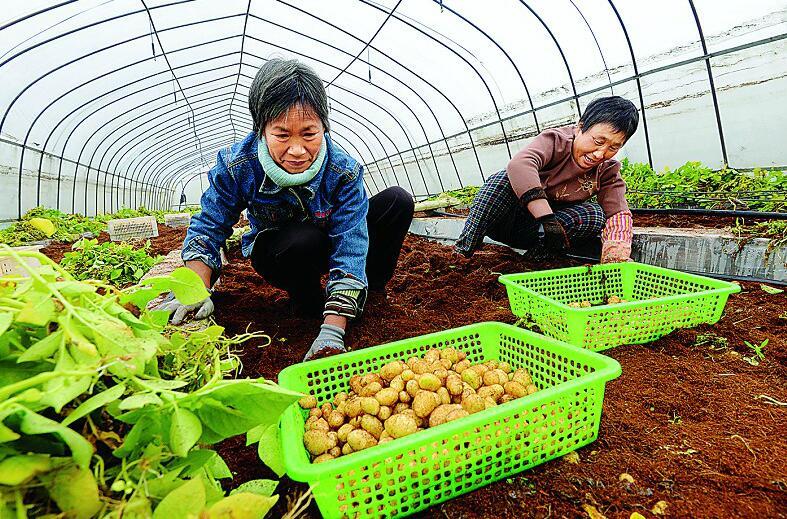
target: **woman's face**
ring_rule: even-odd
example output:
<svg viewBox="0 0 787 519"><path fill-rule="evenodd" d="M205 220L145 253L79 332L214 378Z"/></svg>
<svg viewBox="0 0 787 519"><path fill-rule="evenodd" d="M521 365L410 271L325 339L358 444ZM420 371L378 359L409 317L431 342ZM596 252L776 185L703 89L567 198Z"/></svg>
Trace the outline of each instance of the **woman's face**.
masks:
<svg viewBox="0 0 787 519"><path fill-rule="evenodd" d="M294 105L276 119L268 123L264 129L264 135L270 155L279 166L287 172L295 174L304 172L311 166L319 153L323 141L324 127L320 119L308 107L304 108L300 105Z"/></svg>
<svg viewBox="0 0 787 519"><path fill-rule="evenodd" d="M575 132L575 137L572 149L572 154L575 161L582 169L589 169L597 165L605 160L611 159L620 149L625 142L625 137L623 133L615 130L612 126L606 123L598 123L585 130L578 126Z"/></svg>

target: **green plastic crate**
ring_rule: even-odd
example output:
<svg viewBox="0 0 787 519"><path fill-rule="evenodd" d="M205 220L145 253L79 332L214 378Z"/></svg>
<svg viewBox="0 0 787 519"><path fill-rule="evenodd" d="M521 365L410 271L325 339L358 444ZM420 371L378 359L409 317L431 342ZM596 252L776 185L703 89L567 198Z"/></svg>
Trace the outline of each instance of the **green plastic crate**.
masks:
<svg viewBox="0 0 787 519"><path fill-rule="evenodd" d="M498 278L506 287L512 312L517 316L530 318L547 335L590 350L597 351L624 344L639 344L653 341L679 328L687 328L703 323L714 323L719 320L729 295L740 291L740 286L736 284L636 262L627 262L503 275ZM613 295L623 298L629 302L612 305L601 304ZM587 308L572 308L567 303L587 301L597 306Z"/></svg>
<svg viewBox="0 0 787 519"><path fill-rule="evenodd" d="M527 367L539 392L443 425L320 464L312 464L303 445L303 429L307 413L294 404L285 412L281 422L282 449L288 475L294 480L307 482L324 517L403 517L565 454L594 441L598 434L605 383L622 373L616 360L504 323L486 322L426 335L288 367L279 374L279 384L290 389L314 395L320 404L331 400L338 392L349 391L350 376L376 370L392 360L423 354L430 348L452 347L465 351L470 362L493 360L508 361L513 368Z"/></svg>

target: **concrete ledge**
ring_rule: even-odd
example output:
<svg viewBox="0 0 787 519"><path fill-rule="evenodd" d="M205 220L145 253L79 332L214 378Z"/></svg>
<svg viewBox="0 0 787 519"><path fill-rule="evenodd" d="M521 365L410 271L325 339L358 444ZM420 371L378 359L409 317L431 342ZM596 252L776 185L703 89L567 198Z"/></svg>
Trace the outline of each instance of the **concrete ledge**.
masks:
<svg viewBox="0 0 787 519"><path fill-rule="evenodd" d="M740 239L728 232L716 229L679 229L659 227L655 228L635 228L632 249L632 259L639 262L680 270L787 281L787 245L769 250L770 240L762 238ZM464 218L415 218L410 228L411 233L446 243L456 242L464 224ZM498 243L486 238L484 243Z"/></svg>

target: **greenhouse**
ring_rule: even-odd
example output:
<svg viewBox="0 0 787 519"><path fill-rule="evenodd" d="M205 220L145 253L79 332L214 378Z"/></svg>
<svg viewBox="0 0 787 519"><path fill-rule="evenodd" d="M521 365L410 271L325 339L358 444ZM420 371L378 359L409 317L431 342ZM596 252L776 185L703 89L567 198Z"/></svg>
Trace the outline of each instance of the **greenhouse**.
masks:
<svg viewBox="0 0 787 519"><path fill-rule="evenodd" d="M635 0L229 0L10 0L0 20L0 332L0 517L147 518L540 518L787 517L787 59L787 8L783 1Z"/></svg>

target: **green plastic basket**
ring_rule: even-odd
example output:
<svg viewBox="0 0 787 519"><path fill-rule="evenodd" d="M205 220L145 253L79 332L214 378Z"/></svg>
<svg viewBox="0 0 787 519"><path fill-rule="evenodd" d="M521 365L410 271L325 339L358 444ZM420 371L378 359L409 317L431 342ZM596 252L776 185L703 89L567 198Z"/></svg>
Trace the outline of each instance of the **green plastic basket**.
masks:
<svg viewBox="0 0 787 519"><path fill-rule="evenodd" d="M640 344L655 340L676 329L717 322L720 318L729 295L740 291L740 286L736 284L664 268L633 262L628 262L502 275L498 278L506 287L512 312L518 317L526 317L537 324L543 333L574 345L597 351L624 344ZM589 308L572 308L567 303L584 301L597 305ZM629 302L612 305L603 304L613 294Z"/></svg>
<svg viewBox="0 0 787 519"><path fill-rule="evenodd" d="M504 323L488 322L448 330L288 367L279 374L279 384L290 389L314 395L320 404L331 400L339 391L349 391L350 376L376 370L392 360L423 354L430 348L452 347L463 350L472 363L490 360L508 361L513 368L526 367L540 391L535 393L463 418L324 463L312 464L303 445L303 432L306 413L295 404L286 411L281 421L282 445L287 472L292 479L309 483L323 517L403 517L570 452L595 440L598 434L605 384L622 372L616 360Z"/></svg>

